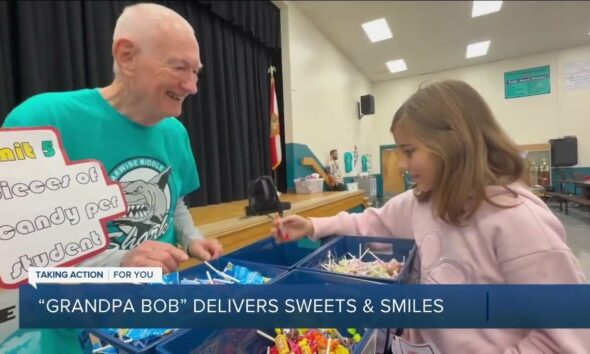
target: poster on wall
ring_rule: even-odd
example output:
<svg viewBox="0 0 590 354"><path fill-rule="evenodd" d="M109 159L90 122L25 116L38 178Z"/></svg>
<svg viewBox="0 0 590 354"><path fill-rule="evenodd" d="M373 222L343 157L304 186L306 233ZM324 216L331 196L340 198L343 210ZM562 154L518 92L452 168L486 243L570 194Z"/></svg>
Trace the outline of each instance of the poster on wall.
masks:
<svg viewBox="0 0 590 354"><path fill-rule="evenodd" d="M567 89L590 88L590 61L583 61L581 62L573 62L565 64L565 84Z"/></svg>
<svg viewBox="0 0 590 354"><path fill-rule="evenodd" d="M505 99L507 99L538 95L550 93L550 65L545 66L530 68L504 73L505 95Z"/></svg>

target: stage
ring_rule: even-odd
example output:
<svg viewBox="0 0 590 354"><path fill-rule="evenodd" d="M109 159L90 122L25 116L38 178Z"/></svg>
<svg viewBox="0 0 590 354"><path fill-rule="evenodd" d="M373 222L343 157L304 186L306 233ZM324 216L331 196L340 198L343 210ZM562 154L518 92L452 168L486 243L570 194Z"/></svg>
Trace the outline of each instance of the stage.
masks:
<svg viewBox="0 0 590 354"><path fill-rule="evenodd" d="M271 219L267 216L258 216L246 217L245 208L248 204L247 200L234 201L234 202L191 208L190 212L196 225L206 238L217 238L222 244L226 254L269 236L271 227ZM284 215L296 214L311 217L331 216L343 211L366 204L363 191L326 192L310 194L282 194L279 200L291 203L291 209L286 211ZM181 268L186 268L199 262L193 259L182 264ZM271 216L276 216L276 213Z"/></svg>

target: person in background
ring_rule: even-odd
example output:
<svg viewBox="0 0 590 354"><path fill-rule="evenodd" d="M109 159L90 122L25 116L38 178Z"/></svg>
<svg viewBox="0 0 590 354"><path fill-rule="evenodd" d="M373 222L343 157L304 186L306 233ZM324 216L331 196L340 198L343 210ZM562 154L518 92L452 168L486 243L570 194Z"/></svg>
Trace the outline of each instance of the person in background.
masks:
<svg viewBox="0 0 590 354"><path fill-rule="evenodd" d="M317 239L330 235L385 236L415 239L421 260L420 283L425 284L575 284L587 283L577 260L566 243L564 227L546 205L527 188L524 163L517 146L500 127L487 104L475 89L462 81L446 80L420 88L395 113L390 130L400 151L400 168L410 173L414 183L413 188L391 199L381 208L369 208L359 214L340 213L332 217L307 219L296 215L274 220L272 233L278 238L278 227L294 241L306 236ZM586 353L590 347L590 333L586 329L411 329L404 332L403 338L394 337L394 344L402 342L430 349L434 353Z"/></svg>
<svg viewBox="0 0 590 354"><path fill-rule="evenodd" d="M326 171L330 180L327 183L330 189L336 191L345 191L346 189L340 168L338 164L338 150L334 149L330 151L330 153L326 168Z"/></svg>

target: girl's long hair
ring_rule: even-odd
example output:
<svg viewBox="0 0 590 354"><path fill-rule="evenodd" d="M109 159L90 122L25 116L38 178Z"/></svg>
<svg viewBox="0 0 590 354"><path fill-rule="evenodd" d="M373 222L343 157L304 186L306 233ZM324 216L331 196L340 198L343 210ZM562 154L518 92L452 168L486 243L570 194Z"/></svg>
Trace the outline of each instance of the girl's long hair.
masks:
<svg viewBox="0 0 590 354"><path fill-rule="evenodd" d="M499 125L489 107L477 91L465 82L453 80L446 80L422 87L407 100L396 112L390 129L392 134L397 127L402 127L424 143L437 159L438 178L430 192L418 196L420 200L432 199L435 213L448 223L459 225L471 216L484 201L499 207L509 207L495 203L489 199L486 193L486 187L494 185L505 186L524 177L525 169L524 159L520 155L518 147Z"/></svg>

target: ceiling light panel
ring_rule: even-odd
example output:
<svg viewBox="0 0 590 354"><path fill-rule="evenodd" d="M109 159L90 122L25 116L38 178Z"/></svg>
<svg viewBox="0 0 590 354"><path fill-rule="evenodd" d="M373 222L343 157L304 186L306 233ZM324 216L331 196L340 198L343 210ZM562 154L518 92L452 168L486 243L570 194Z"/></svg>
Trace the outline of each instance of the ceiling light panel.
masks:
<svg viewBox="0 0 590 354"><path fill-rule="evenodd" d="M500 11L502 5L502 1L473 1L472 14L472 18L481 16L486 15Z"/></svg>
<svg viewBox="0 0 590 354"><path fill-rule="evenodd" d="M480 42L473 43L468 45L466 51L466 58L472 58L486 55L488 52L490 44L489 40Z"/></svg>
<svg viewBox="0 0 590 354"><path fill-rule="evenodd" d="M379 19L362 24L363 29L372 43L392 38L393 36L385 18Z"/></svg>
<svg viewBox="0 0 590 354"><path fill-rule="evenodd" d="M386 64L388 68L391 73L395 73L404 71L408 70L405 62L404 59L398 59L396 60L388 61Z"/></svg>

